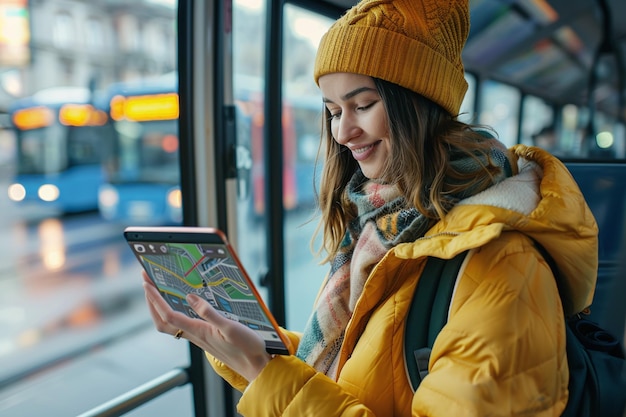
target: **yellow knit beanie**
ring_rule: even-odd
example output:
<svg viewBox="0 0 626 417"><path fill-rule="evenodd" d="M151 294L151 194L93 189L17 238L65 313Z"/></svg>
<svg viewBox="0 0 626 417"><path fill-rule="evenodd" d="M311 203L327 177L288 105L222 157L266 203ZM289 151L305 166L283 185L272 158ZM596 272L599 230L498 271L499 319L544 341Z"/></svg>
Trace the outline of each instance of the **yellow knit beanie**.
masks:
<svg viewBox="0 0 626 417"><path fill-rule="evenodd" d="M315 61L314 76L316 84L322 75L337 72L355 73L379 78L399 85L414 91L439 104L453 115L457 115L467 88L461 54L469 29L469 19L468 0L362 0L335 22L321 40Z"/></svg>

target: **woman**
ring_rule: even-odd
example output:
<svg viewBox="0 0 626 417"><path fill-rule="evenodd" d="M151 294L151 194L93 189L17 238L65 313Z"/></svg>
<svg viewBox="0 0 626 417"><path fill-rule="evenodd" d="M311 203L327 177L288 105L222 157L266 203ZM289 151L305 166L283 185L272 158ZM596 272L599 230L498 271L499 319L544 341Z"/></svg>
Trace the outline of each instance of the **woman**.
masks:
<svg viewBox="0 0 626 417"><path fill-rule="evenodd" d="M237 409L244 416L413 416L560 415L567 401L568 370L565 349L563 308L551 270L534 245L536 241L551 254L563 276L569 297L562 303L576 312L591 303L597 267L597 228L593 216L567 170L557 159L537 148L518 146L508 151L485 130L456 120L466 88L460 54L469 30L468 4L462 0L363 0L333 25L321 41L315 65L315 77L325 102L325 158L319 195L324 250L331 269L303 335L285 331L297 349L294 355L272 357L265 352L263 342L246 327L223 318L204 301L191 295L187 301L205 321L194 320L172 311L147 279L144 290L158 331L185 337L204 350L216 371L243 393ZM428 374L414 393L407 377L403 347L406 315L427 256L449 259L468 249L469 253L460 271L447 322L432 348Z"/></svg>

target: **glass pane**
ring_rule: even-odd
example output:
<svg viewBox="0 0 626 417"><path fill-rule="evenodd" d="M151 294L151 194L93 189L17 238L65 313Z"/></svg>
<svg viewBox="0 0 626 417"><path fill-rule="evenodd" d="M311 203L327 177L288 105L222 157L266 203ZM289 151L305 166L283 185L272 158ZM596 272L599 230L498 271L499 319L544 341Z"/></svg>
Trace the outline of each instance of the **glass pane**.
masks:
<svg viewBox="0 0 626 417"><path fill-rule="evenodd" d="M290 329L302 331L313 307L314 301L322 281L328 269L327 265L318 265L319 259L313 255L309 243L313 235L318 219L315 215L314 182L316 178L314 172L317 152L320 144L323 110L321 94L313 79L313 70L316 51L321 37L332 24L331 20L301 8L290 5L285 5L284 56L289 58L284 60L283 69L284 121L287 125L284 154L288 186L284 191L292 196L287 200L291 205L284 207L287 211L285 230L286 252L286 296L287 322ZM319 242L315 242L314 247L319 249ZM321 165L317 173L319 178Z"/></svg>
<svg viewBox="0 0 626 417"><path fill-rule="evenodd" d="M615 118L601 111L596 111L594 118L594 135L591 139L589 145L590 158L612 159L622 157L624 154L623 131L623 124L617 122Z"/></svg>
<svg viewBox="0 0 626 417"><path fill-rule="evenodd" d="M554 119L552 107L545 103L542 99L529 95L524 98L523 103L523 114L521 138L521 143L528 145L535 145L551 151L555 151L555 144L546 142L540 135L544 135L554 130Z"/></svg>
<svg viewBox="0 0 626 417"><path fill-rule="evenodd" d="M476 119L475 109L474 104L475 104L476 88L476 78L471 74L465 72L465 78L468 84L468 88L460 109L459 120L468 123L474 123Z"/></svg>
<svg viewBox="0 0 626 417"><path fill-rule="evenodd" d="M309 246L316 223L309 221L314 214L314 166L320 139L322 100L312 75L314 57L319 39L332 22L295 6L285 5L285 12L283 87L284 98L282 119L283 139L283 202L285 213L285 257L287 324L290 329L302 330L310 312L316 293L327 268L317 265ZM237 121L238 208L239 252L242 261L258 285L267 263L266 242L264 224L265 209L263 156L264 148L263 125L264 116L263 112L265 15L265 3L240 0L234 2L233 17L233 66ZM265 288L261 287L261 294L266 297Z"/></svg>
<svg viewBox="0 0 626 417"><path fill-rule="evenodd" d="M589 121L589 113L588 109L579 107L572 104L564 106L561 111L562 127L559 140L561 150L567 155L576 158L586 158L588 154L587 149L587 133Z"/></svg>
<svg viewBox="0 0 626 417"><path fill-rule="evenodd" d="M626 125L622 122L618 122L616 121L613 127L613 131L615 147L615 157L622 159L626 158Z"/></svg>
<svg viewBox="0 0 626 417"><path fill-rule="evenodd" d="M264 224L265 218L264 175L264 135L263 131L264 119L264 85L265 23L266 3L261 0L236 0L233 5L232 58L234 98L235 102L237 150L236 154L238 171L237 180L238 201L237 226L238 231L237 248L240 259L264 299L268 301L266 288L260 285L261 278L267 266L266 235Z"/></svg>
<svg viewBox="0 0 626 417"><path fill-rule="evenodd" d="M481 124L485 124L494 128L500 140L508 147L517 143L518 129L518 120L520 97L520 93L516 88L502 84L492 80L488 80L483 83L480 93L481 95L481 106L479 118Z"/></svg>
<svg viewBox="0 0 626 417"><path fill-rule="evenodd" d="M590 120L591 112L586 108L581 108L571 104L563 107L561 114L562 122L562 131L558 133L559 150L565 157L579 159L609 159L624 158L626 150L624 124L620 122L614 117L597 109L593 114L592 132L590 128Z"/></svg>
<svg viewBox="0 0 626 417"><path fill-rule="evenodd" d="M178 366L188 365L188 346L156 332L147 310L141 282L140 266L123 238L122 231L126 224L141 224L140 217L129 217L121 207L135 204L134 214L141 214L151 223L162 213L177 214L168 204L166 192L178 187L177 110L172 105L176 96L176 30L177 4L175 0L116 1L0 0L0 184L4 190L0 195L0 226L3 231L0 241L0 386L0 415L79 415ZM189 415L190 404L181 404L183 412L160 410L163 414ZM170 84L155 92L157 81ZM164 222L173 222L172 217L163 216ZM148 99L158 92L158 101ZM133 102L131 96L144 97Z"/></svg>

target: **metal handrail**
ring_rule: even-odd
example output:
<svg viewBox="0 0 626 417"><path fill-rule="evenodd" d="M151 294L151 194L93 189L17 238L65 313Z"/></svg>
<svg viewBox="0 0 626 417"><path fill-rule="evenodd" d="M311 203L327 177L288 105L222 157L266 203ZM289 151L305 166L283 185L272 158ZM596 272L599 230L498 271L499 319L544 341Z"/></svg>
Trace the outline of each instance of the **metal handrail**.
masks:
<svg viewBox="0 0 626 417"><path fill-rule="evenodd" d="M79 417L117 417L131 411L174 388L184 385L190 382L189 375L187 369L181 368L176 368L146 383L92 409L78 416Z"/></svg>

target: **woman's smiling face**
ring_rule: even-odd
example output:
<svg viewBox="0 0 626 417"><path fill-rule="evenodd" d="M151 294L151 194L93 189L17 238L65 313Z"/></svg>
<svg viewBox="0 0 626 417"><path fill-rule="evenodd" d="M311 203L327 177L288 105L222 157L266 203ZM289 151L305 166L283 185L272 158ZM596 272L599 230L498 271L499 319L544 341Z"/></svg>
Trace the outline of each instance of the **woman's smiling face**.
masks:
<svg viewBox="0 0 626 417"><path fill-rule="evenodd" d="M349 149L366 177L372 179L380 178L384 170L391 152L391 146L385 109L381 98L376 88L373 78L363 75L348 73L333 73L320 76L319 83L324 102L331 116L331 132L335 141Z"/></svg>

